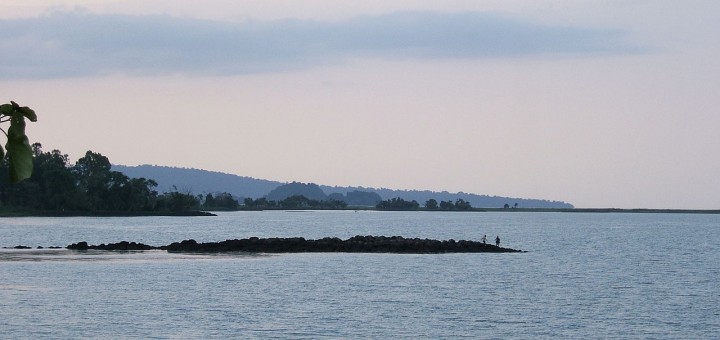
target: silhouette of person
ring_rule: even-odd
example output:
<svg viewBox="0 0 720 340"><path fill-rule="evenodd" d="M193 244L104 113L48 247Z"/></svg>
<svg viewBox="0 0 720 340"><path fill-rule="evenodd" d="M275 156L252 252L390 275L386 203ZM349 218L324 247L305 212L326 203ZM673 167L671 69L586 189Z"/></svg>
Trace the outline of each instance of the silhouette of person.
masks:
<svg viewBox="0 0 720 340"><path fill-rule="evenodd" d="M500 240L499 235L498 237L497 235L495 240L496 246L500 247L499 246L500 244Z"/></svg>
<svg viewBox="0 0 720 340"><path fill-rule="evenodd" d="M486 235L484 235L481 240L483 244L486 244Z"/></svg>

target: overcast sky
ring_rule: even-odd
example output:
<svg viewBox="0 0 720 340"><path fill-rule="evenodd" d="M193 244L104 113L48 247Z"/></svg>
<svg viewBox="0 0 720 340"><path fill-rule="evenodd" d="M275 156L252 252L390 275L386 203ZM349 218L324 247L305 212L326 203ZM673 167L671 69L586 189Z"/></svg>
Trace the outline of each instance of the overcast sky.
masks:
<svg viewBox="0 0 720 340"><path fill-rule="evenodd" d="M2 103L13 100L36 109L40 120L27 126L31 142L41 142L46 150L59 149L76 161L88 149L107 155L113 163L129 165L150 164L199 168L273 180L403 189L424 189L565 201L581 207L720 209L720 85L720 24L716 19L720 3L715 1L417 1L205 1L78 1L10 0L0 5L0 91Z"/></svg>

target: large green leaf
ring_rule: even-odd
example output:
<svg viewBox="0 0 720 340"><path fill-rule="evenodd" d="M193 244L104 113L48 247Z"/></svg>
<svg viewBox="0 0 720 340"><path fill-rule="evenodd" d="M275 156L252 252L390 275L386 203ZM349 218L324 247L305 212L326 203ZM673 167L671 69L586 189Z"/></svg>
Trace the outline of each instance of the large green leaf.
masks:
<svg viewBox="0 0 720 340"><path fill-rule="evenodd" d="M37 122L37 116L34 110L33 110L26 106L22 107L20 107L16 110L19 112L26 118L33 122Z"/></svg>
<svg viewBox="0 0 720 340"><path fill-rule="evenodd" d="M22 113L18 112L11 117L11 124L8 130L8 139L5 147L7 150L7 156L9 160L9 168L10 180L15 183L19 182L30 177L32 173L33 168L32 149L25 133L25 119Z"/></svg>
<svg viewBox="0 0 720 340"><path fill-rule="evenodd" d="M1 105L0 106L0 115L7 116L12 116L15 110L14 109L13 105L9 104L3 104Z"/></svg>
<svg viewBox="0 0 720 340"><path fill-rule="evenodd" d="M26 106L21 107L20 105L13 101L11 101L11 104L6 104L0 105L0 115L12 116L16 113L20 113L26 118L33 122L37 122L37 115L33 110Z"/></svg>

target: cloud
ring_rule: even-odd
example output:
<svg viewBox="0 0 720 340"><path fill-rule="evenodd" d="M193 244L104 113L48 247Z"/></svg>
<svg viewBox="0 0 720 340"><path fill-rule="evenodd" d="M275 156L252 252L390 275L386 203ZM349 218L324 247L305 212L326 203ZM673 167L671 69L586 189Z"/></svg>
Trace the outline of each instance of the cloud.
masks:
<svg viewBox="0 0 720 340"><path fill-rule="evenodd" d="M239 23L211 21L163 16L102 15L76 12L56 12L37 18L0 20L0 40L5 44L0 58L0 78L55 78L88 76L116 73L144 75L183 73L226 75L294 70L341 62L351 57L383 59L470 59L520 57L538 55L583 55L601 53L630 53L638 49L623 42L623 32L569 27L555 27L519 21L496 15L479 13L403 12L374 16L363 16L337 22L305 20L249 21Z"/></svg>

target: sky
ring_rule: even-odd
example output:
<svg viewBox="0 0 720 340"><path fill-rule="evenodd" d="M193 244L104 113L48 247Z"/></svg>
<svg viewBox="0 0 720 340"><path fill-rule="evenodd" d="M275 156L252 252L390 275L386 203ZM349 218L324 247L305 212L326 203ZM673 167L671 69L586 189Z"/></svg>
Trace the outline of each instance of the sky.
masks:
<svg viewBox="0 0 720 340"><path fill-rule="evenodd" d="M73 162L90 150L106 155L113 164L133 165L148 164L203 169L272 180L310 182L327 185L446 191L563 201L586 208L643 208L720 209L720 42L719 1L622 0L548 1L543 0L433 1L256 0L246 1L137 1L5 0L0 6L0 102L15 101L36 110L39 120L26 128L31 141L68 154Z"/></svg>

